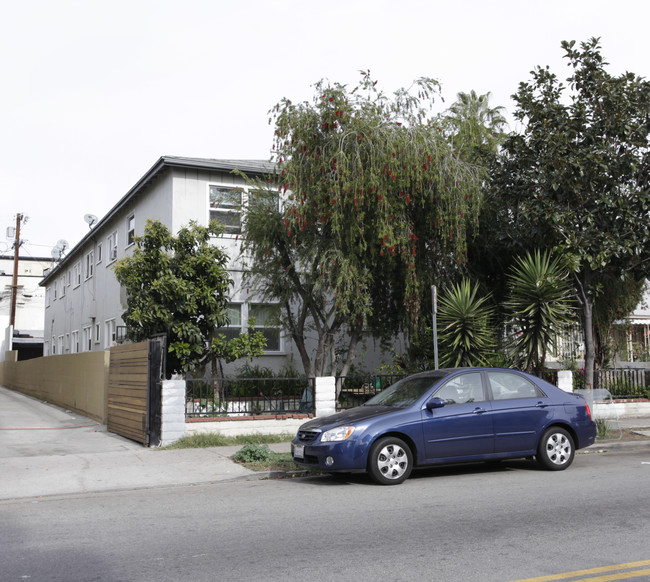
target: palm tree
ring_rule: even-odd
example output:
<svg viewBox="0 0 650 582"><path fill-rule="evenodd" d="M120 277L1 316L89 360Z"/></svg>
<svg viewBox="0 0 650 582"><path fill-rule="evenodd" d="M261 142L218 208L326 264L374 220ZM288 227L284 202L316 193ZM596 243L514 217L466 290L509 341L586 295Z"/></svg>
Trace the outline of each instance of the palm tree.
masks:
<svg viewBox="0 0 650 582"><path fill-rule="evenodd" d="M505 137L506 120L503 114L505 108L501 106L490 108L489 103L491 96L490 92L479 96L473 89L470 93L458 92L457 100L447 111L444 116L445 126L457 149L465 159L474 160L481 151L485 152L496 153L498 147Z"/></svg>
<svg viewBox="0 0 650 582"><path fill-rule="evenodd" d="M519 364L527 370L539 373L544 365L548 348L553 344L558 331L574 321L574 310L571 299L572 289L569 271L559 258L552 259L549 253L536 250L532 256L529 252L525 257L518 257L508 278L510 292L505 307L511 317L514 334L508 344Z"/></svg>
<svg viewBox="0 0 650 582"><path fill-rule="evenodd" d="M441 361L443 366L457 367L482 365L487 363L488 358L492 355L495 344L492 321L493 309L488 303L489 297L477 297L478 285L472 286L468 279L464 279L441 296L439 307L438 321L442 329L440 336L440 342L442 349Z"/></svg>

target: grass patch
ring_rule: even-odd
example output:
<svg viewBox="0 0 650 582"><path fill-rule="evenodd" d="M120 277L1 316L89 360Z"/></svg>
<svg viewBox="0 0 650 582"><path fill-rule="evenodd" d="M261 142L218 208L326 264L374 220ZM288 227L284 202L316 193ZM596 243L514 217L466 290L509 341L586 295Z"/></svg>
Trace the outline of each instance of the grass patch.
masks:
<svg viewBox="0 0 650 582"><path fill-rule="evenodd" d="M268 444L292 441L295 435L291 434L268 435L262 434L232 436L225 436L219 433L200 433L193 435L184 437L173 443L161 449L162 450L215 447L222 446L234 446L256 444Z"/></svg>

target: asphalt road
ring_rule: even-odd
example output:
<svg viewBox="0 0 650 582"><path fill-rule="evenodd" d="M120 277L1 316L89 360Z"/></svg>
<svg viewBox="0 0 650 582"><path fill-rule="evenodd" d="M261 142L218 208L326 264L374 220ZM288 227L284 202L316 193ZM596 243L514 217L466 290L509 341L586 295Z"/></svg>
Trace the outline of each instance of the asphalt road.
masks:
<svg viewBox="0 0 650 582"><path fill-rule="evenodd" d="M593 573L553 578L576 580L650 579L650 455L647 450L581 454L567 471L556 473L539 470L535 463L523 461L420 471L400 487L378 487L362 476L346 479L326 476L286 480L246 481L5 501L0 503L0 580L6 581L88 582L294 580L326 581L355 580L426 580L483 582L525 579L603 567L607 573L647 572L633 578L613 578Z"/></svg>

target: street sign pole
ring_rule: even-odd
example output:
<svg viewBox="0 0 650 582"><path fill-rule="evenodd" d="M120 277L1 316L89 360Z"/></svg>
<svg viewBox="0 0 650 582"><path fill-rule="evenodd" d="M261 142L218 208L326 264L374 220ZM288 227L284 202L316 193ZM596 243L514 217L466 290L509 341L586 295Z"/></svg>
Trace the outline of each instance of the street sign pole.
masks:
<svg viewBox="0 0 650 582"><path fill-rule="evenodd" d="M434 358L434 369L437 370L439 366L438 363L438 349L437 326L437 289L435 285L431 285L432 301L432 308L433 316L432 320L433 334Z"/></svg>

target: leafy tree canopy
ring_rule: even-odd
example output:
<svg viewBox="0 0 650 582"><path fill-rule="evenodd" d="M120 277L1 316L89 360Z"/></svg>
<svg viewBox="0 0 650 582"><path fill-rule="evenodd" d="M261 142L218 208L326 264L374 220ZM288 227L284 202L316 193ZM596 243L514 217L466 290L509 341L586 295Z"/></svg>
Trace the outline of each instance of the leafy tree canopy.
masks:
<svg viewBox="0 0 650 582"><path fill-rule="evenodd" d="M517 250L534 246L554 249L569 259L575 273L576 293L581 305L586 347L586 383L593 384L594 345L593 336L593 305L599 291L597 280L605 273L619 277L631 274L635 280L648 275L650 263L650 162L648 137L650 130L650 83L630 72L615 77L606 71L598 40L592 39L576 47L574 42L562 42L572 73L568 80L569 91L548 68L535 68L531 82L522 82L514 98L518 106L514 116L525 125L521 133L511 135L503 145L503 154L492 172L492 196L501 209L496 225L497 232L506 233Z"/></svg>
<svg viewBox="0 0 650 582"><path fill-rule="evenodd" d="M319 284L335 297L335 311L351 321L370 325L376 333L397 332L396 325L413 330L417 328L421 299L432 281L465 260L467 235L477 219L480 202L481 167L463 161L444 134L440 117L433 112L433 103L439 92L438 82L425 78L417 80L410 89L399 89L390 98L379 89L368 73L364 71L358 86L351 90L341 84L317 83L313 101L296 104L285 98L272 111L276 129L274 145L282 191L290 195L284 216L285 231L295 246L302 245L305 233L320 240L318 255ZM387 322L388 313L397 316Z"/></svg>
<svg viewBox="0 0 650 582"><path fill-rule="evenodd" d="M128 337L135 341L141 341L158 334L166 334L168 343L167 374L198 370L208 363L214 363L218 360L232 361L240 357L251 357L261 355L265 342L263 335L259 332L245 334L228 342L224 336L215 334L216 328L229 324L226 310L231 282L226 266L228 257L224 251L210 244L210 238L221 231L216 221L206 228L192 222L173 236L167 227L158 221L148 220L146 226L144 236L135 238L135 247L131 256L121 259L115 266L116 278L126 288L127 307L122 317L127 327Z"/></svg>

